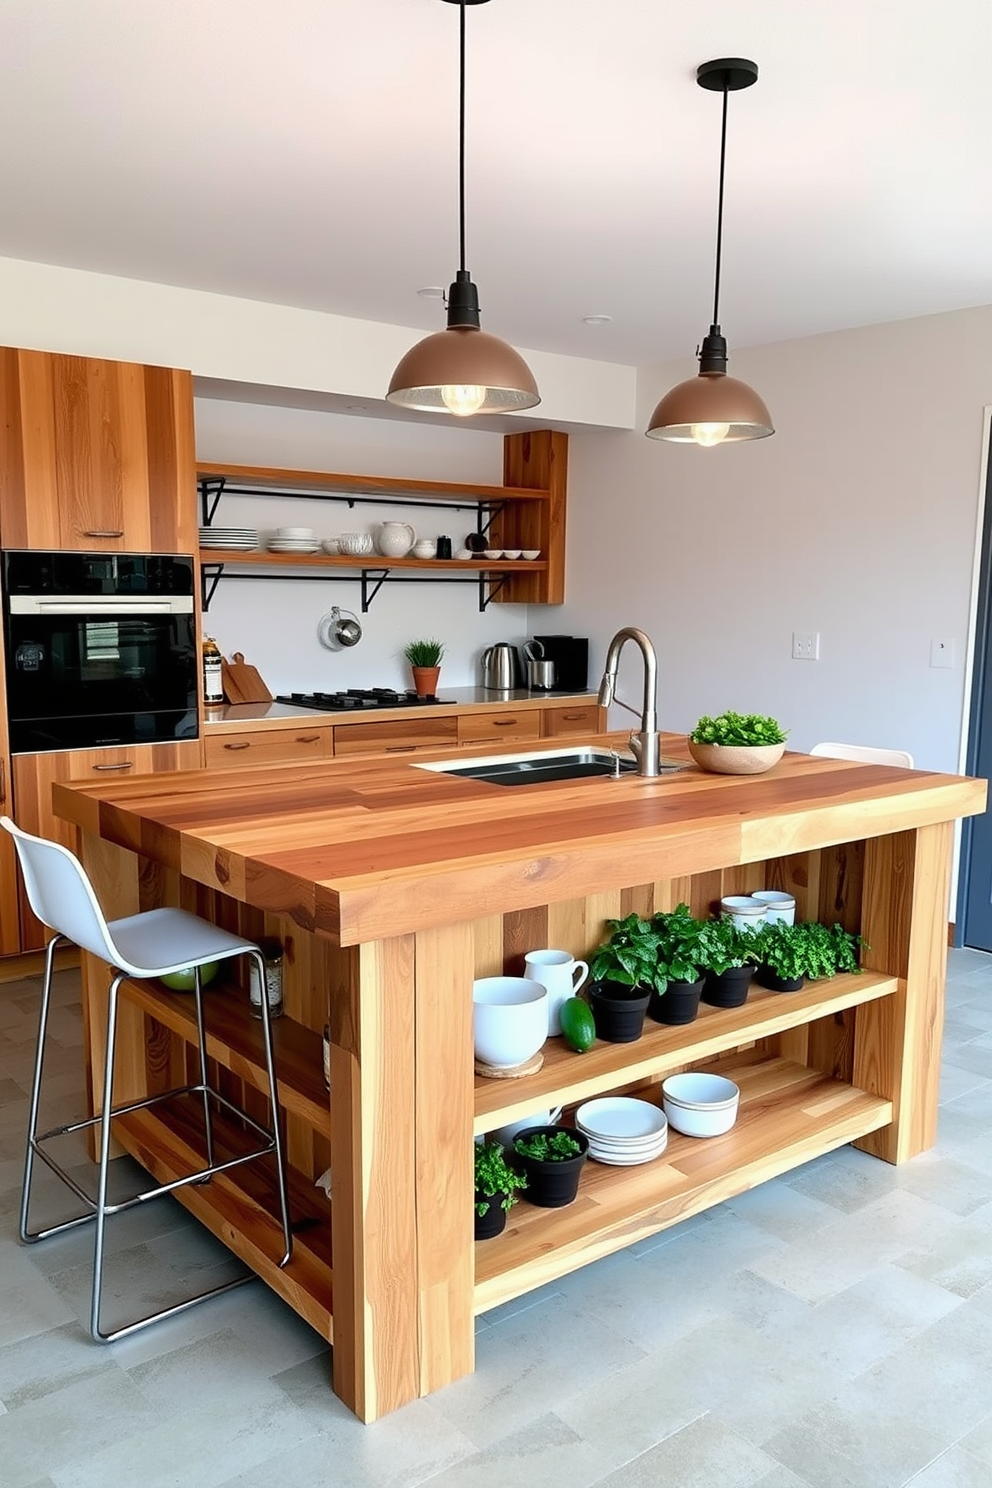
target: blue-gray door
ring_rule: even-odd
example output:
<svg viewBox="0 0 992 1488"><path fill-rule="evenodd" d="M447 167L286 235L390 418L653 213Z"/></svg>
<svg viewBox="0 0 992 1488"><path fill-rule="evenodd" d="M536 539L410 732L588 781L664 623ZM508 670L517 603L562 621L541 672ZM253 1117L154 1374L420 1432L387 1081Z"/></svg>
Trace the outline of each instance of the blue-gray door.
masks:
<svg viewBox="0 0 992 1488"><path fill-rule="evenodd" d="M992 464L991 460L986 483L986 502L983 534L967 761L967 773L992 780ZM987 810L982 816L969 819L963 825L961 868L955 930L955 943L992 952L992 818Z"/></svg>

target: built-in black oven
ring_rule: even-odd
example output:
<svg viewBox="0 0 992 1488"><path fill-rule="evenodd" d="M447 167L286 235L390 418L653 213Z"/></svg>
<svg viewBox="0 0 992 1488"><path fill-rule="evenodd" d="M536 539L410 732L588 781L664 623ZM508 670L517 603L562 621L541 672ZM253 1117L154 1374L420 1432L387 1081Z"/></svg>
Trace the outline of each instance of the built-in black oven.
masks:
<svg viewBox="0 0 992 1488"><path fill-rule="evenodd" d="M3 598L10 749L17 753L196 738L198 674L194 615L192 558L184 556L7 551L2 554Z"/></svg>

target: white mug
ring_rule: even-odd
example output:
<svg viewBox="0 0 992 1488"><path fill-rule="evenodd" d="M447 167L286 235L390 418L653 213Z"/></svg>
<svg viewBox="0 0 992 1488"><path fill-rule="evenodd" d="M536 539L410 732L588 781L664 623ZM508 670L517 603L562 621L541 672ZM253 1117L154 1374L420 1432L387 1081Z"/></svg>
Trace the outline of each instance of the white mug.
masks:
<svg viewBox="0 0 992 1488"><path fill-rule="evenodd" d="M741 895L726 896L720 901L722 913L730 917L739 928L755 931L766 922L766 904L755 896Z"/></svg>
<svg viewBox="0 0 992 1488"><path fill-rule="evenodd" d="M575 994L584 983L589 975L589 968L586 962L574 959L568 952L555 949L538 949L525 954L525 977L544 985L548 992L549 1035L561 1034L560 1011L561 1004Z"/></svg>
<svg viewBox="0 0 992 1488"><path fill-rule="evenodd" d="M512 1068L527 1061L541 1049L548 1035L548 990L531 978L494 976L473 980L473 1034L476 1059L493 1068Z"/></svg>
<svg viewBox="0 0 992 1488"><path fill-rule="evenodd" d="M752 897L766 904L766 915L769 922L779 921L788 925L794 924L796 907L794 897L786 892L770 890L759 890L752 893Z"/></svg>

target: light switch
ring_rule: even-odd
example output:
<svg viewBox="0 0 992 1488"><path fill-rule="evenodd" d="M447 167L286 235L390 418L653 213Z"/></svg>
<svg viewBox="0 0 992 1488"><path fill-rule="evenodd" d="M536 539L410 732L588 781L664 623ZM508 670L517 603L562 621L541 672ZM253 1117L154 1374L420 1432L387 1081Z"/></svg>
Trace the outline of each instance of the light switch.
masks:
<svg viewBox="0 0 992 1488"><path fill-rule="evenodd" d="M820 637L819 632L793 632L792 659L819 661Z"/></svg>

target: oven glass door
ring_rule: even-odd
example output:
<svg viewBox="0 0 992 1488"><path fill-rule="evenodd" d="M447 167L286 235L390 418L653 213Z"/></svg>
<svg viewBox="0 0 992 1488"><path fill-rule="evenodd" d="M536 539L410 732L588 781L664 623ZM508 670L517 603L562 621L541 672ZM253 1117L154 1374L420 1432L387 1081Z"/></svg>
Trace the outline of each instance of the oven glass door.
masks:
<svg viewBox="0 0 992 1488"><path fill-rule="evenodd" d="M11 752L27 752L192 738L197 736L197 674L194 617L191 613L136 613L105 599L74 613L47 609L35 614L7 613L8 710Z"/></svg>

